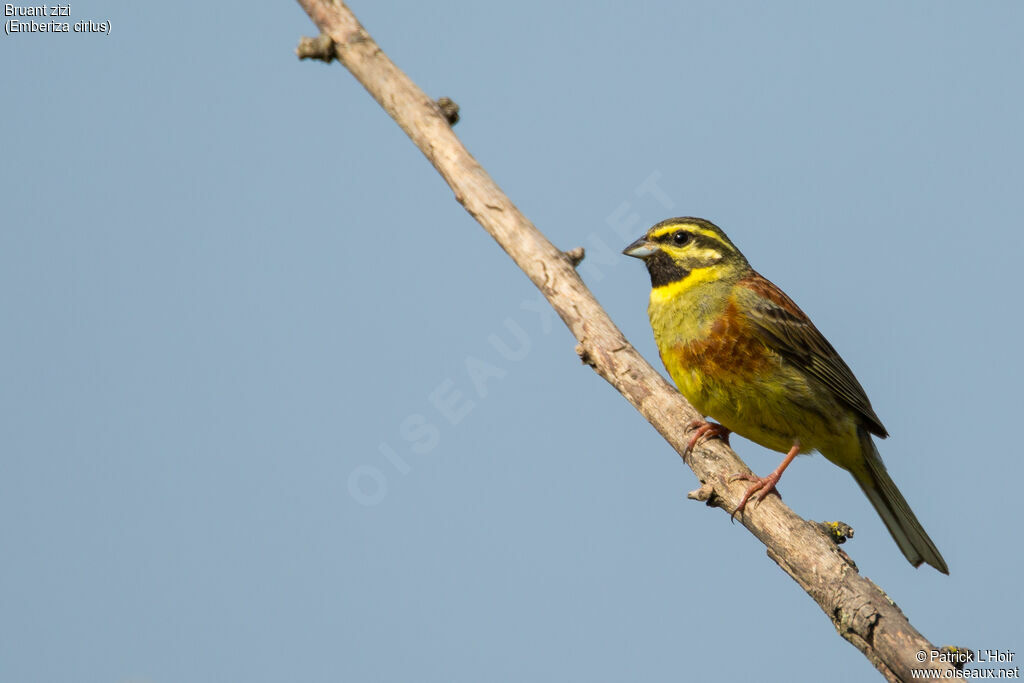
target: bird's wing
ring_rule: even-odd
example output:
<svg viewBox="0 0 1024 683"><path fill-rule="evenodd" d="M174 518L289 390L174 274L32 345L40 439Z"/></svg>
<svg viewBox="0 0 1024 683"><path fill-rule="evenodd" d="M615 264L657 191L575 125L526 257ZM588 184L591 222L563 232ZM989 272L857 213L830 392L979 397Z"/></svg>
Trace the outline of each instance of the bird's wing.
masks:
<svg viewBox="0 0 1024 683"><path fill-rule="evenodd" d="M887 432L872 407L866 393L845 362L807 316L782 290L759 274L756 273L738 282L737 296L742 298L741 310L745 312L756 332L767 345L820 381L860 415L869 431L883 438L887 436Z"/></svg>

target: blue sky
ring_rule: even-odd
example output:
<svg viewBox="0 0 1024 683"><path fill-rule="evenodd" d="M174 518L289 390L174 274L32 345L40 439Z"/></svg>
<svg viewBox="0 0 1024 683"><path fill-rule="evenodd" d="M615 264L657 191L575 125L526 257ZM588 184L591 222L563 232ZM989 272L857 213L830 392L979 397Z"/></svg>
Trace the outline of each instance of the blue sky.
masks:
<svg viewBox="0 0 1024 683"><path fill-rule="evenodd" d="M3 35L0 46L5 71L0 244L0 439L0 679L7 681L600 681L759 677L768 680L877 680L874 670L739 524L684 497L698 483L678 457L625 401L575 357L574 341L523 275L463 210L420 153L341 66L296 61L295 43L315 30L297 4L140 4L73 3L70 20L110 21L111 35ZM810 3L403 3L354 3L353 10L390 56L431 96L450 96L463 107L456 133L529 218L560 248L587 247L582 276L626 335L652 363L659 362L645 313L649 282L640 264L617 253L649 225L674 214L703 216L724 228L756 268L795 298L852 366L892 436L878 445L891 473L950 565L950 577L908 565L852 479L817 455L798 459L779 485L787 503L806 518L848 521L858 532L847 548L865 574L886 589L928 639L975 648L1020 651L1019 424L1022 103L1024 8L1018 3L878 3L828 7ZM777 466L779 455L734 438L740 456L762 475Z"/></svg>

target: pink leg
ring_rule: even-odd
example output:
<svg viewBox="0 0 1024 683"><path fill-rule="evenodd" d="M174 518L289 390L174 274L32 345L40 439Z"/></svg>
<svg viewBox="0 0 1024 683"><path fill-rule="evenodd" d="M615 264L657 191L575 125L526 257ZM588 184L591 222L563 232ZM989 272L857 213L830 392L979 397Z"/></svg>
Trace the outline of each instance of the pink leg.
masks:
<svg viewBox="0 0 1024 683"><path fill-rule="evenodd" d="M768 495L773 492L778 493L775 488L783 473L800 451L800 444L798 443L792 447L778 467L771 474L762 478L755 475L744 473L737 474L730 477L729 481L746 480L754 483L747 489L730 518L734 518L736 514L743 512L747 503L753 494L757 493L756 501L760 502Z"/></svg>

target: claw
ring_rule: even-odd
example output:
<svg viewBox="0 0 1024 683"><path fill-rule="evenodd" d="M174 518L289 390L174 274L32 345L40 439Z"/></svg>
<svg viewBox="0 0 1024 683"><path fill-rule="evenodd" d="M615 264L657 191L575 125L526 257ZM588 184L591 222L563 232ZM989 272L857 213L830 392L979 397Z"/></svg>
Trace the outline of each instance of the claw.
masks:
<svg viewBox="0 0 1024 683"><path fill-rule="evenodd" d="M728 445L730 430L719 424L710 422L702 419L695 419L687 425L687 431L695 430L683 452L684 459L687 459L695 447L710 438L719 438Z"/></svg>
<svg viewBox="0 0 1024 683"><path fill-rule="evenodd" d="M776 489L776 485L781 477L781 473L774 472L764 478L748 473L738 473L729 478L730 483L740 480L750 481L754 483L747 489L730 517L734 519L736 515L743 512L751 497L757 494L754 498L757 503L761 502L771 493L781 496Z"/></svg>

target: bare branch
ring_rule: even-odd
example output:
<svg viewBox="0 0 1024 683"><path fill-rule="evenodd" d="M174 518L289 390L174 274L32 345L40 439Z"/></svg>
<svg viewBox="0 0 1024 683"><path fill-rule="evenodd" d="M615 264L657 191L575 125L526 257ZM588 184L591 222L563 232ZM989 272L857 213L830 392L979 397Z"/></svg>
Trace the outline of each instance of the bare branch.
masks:
<svg viewBox="0 0 1024 683"><path fill-rule="evenodd" d="M445 179L458 201L503 248L544 295L578 341L577 350L581 358L616 389L657 429L680 454L688 442L687 425L701 416L630 345L574 271L582 252L563 253L548 241L517 208L462 145L436 103L393 64L340 0L298 0L321 32L331 40L334 54L406 133ZM742 524L766 546L768 555L812 597L831 620L841 636L857 647L888 680L910 680L910 669L922 667L914 654L935 649L912 625L884 592L859 574L855 566L821 527L796 515L777 496L771 496L741 516ZM748 469L732 450L718 441L710 441L686 461L702 484L690 497L732 512L744 491L745 483L728 484L728 476ZM948 664L931 665L940 669L951 668Z"/></svg>

